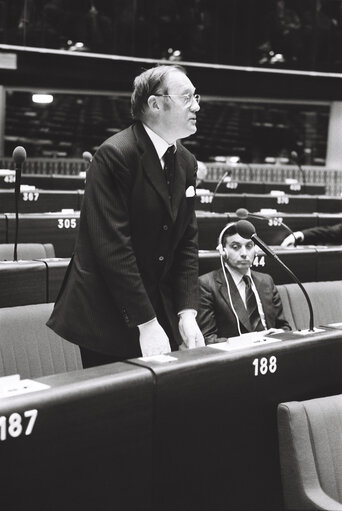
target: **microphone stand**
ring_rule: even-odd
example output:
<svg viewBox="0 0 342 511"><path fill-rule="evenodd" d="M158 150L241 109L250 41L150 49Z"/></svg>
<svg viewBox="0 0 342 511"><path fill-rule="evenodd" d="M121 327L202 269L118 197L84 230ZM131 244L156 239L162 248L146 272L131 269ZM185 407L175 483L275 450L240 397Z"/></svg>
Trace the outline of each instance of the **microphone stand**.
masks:
<svg viewBox="0 0 342 511"><path fill-rule="evenodd" d="M22 165L26 158L26 150L21 146L17 146L14 150L12 155L15 162L15 170L16 174L15 187L15 232L14 249L13 260L17 261L18 229L19 231L19 201L20 193L21 177Z"/></svg>
<svg viewBox="0 0 342 511"><path fill-rule="evenodd" d="M299 286L303 293L307 302L309 310L310 317L309 322L309 331L312 332L314 331L314 317L312 305L308 294L306 290L303 285L298 278L279 258L270 247L267 246L256 234L254 226L249 222L245 220L239 220L236 225L237 231L243 238L250 239L264 251L268 255L283 267L283 268Z"/></svg>
<svg viewBox="0 0 342 511"><path fill-rule="evenodd" d="M306 186L306 179L304 169L303 171L302 167L299 162L299 157L297 152L295 151L291 151L291 158L293 162L298 168L301 176L302 182L303 185Z"/></svg>
<svg viewBox="0 0 342 511"><path fill-rule="evenodd" d="M221 177L218 182L213 193L212 199L210 207L210 212L214 212L212 210L214 199L220 186L224 180L231 172L230 170L227 170Z"/></svg>

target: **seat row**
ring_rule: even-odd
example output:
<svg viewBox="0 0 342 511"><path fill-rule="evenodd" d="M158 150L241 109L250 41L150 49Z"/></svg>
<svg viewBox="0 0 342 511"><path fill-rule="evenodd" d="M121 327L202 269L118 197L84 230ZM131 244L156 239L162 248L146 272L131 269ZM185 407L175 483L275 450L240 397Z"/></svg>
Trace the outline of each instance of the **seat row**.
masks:
<svg viewBox="0 0 342 511"><path fill-rule="evenodd" d="M5 244L7 261L0 261L0 308L13 306L55 301L64 277L70 259L41 256L44 249L44 245L35 245L39 248L34 250L37 256L34 260L25 260L13 261L13 244L7 249ZM295 274L301 282L320 281L330 281L342 278L342 268L341 264L342 246L334 247L315 247L311 248L303 247L297 249L274 249L277 255ZM254 259L253 270L269 273L277 285L291 283L292 279L284 269L276 263L274 259L259 251ZM200 274L219 268L221 263L218 251L199 251L199 270ZM18 249L19 256L29 254L28 249ZM0 258L2 249L0 245Z"/></svg>
<svg viewBox="0 0 342 511"><path fill-rule="evenodd" d="M39 213L25 213L19 214L19 229L18 238L20 243L53 243L56 257L71 257L74 247L79 225L80 211L65 211L63 212ZM267 243L271 245L277 245L289 234L282 224L286 223L293 231L320 225L335 224L342 220L342 214L336 213L329 214L325 213L309 214L284 214L274 213L264 220L251 219L259 236ZM216 248L219 234L228 222L237 220L238 218L235 213L214 214L209 212L196 211L199 233L199 249L204 250L210 250ZM0 243L13 243L15 239L15 231L16 221L14 213L0 214Z"/></svg>
<svg viewBox="0 0 342 511"><path fill-rule="evenodd" d="M3 375L18 373L35 381L13 382L0 388L0 448L2 456L1 491L3 505L6 510L29 511L46 508L46 501L52 511L107 509L144 511L185 509L209 511L223 509L249 510L270 509L277 511L283 510L281 479L278 449L277 407L280 403L342 392L340 372L342 353L342 332L338 326L324 326L319 332L284 334L257 344L225 344L172 353L166 356L132 360L84 370L80 368L78 347L57 338L45 325L53 304L38 305L0 309L0 344ZM341 281L329 282L313 282L306 285L313 301L317 326L338 321L342 313ZM292 326L306 328L302 299L294 284L279 287Z"/></svg>
<svg viewBox="0 0 342 511"><path fill-rule="evenodd" d="M215 212L225 212L234 211L239 208L244 208L254 212L266 209L286 213L310 213L314 212L327 213L335 213L342 212L342 197L322 195L300 195L243 193L215 194L207 192L196 196L196 209ZM20 213L29 213L55 211L66 209L81 210L85 190L48 190L29 187L25 189L22 187L18 202L18 209ZM14 190L0 190L0 213L9 213L15 211L15 197Z"/></svg>

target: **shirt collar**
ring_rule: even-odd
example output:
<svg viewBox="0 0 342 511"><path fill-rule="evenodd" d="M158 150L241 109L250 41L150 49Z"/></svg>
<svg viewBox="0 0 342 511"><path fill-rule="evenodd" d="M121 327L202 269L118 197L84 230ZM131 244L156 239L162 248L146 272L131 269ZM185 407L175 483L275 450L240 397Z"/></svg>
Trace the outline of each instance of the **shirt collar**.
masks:
<svg viewBox="0 0 342 511"><path fill-rule="evenodd" d="M174 151L176 151L176 144L172 144L170 145L161 137L152 130L146 124L142 123L144 128L152 142L158 155L159 159L162 159L165 153L168 148L173 146L174 147Z"/></svg>
<svg viewBox="0 0 342 511"><path fill-rule="evenodd" d="M227 263L225 263L225 267L227 268L231 275L235 284L235 285L239 285L243 278L244 275L246 275L248 275L251 279L251 271L249 267L247 273L243 275L232 267Z"/></svg>

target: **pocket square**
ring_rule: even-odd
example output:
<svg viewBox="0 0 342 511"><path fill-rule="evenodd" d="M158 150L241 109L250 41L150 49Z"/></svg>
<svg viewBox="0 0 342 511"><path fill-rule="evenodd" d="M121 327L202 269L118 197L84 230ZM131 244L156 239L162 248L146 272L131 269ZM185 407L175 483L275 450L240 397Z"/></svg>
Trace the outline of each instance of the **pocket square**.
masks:
<svg viewBox="0 0 342 511"><path fill-rule="evenodd" d="M185 192L185 196L188 197L193 197L195 196L195 192L194 185L193 187L192 185L188 187Z"/></svg>

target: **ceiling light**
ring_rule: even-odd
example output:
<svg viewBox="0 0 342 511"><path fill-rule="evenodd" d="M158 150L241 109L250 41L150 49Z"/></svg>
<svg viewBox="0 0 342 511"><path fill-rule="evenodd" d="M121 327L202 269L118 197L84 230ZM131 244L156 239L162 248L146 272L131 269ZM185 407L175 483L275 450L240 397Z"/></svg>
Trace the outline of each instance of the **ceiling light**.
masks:
<svg viewBox="0 0 342 511"><path fill-rule="evenodd" d="M32 96L32 100L34 103L47 104L53 102L53 95L49 94L33 94Z"/></svg>

